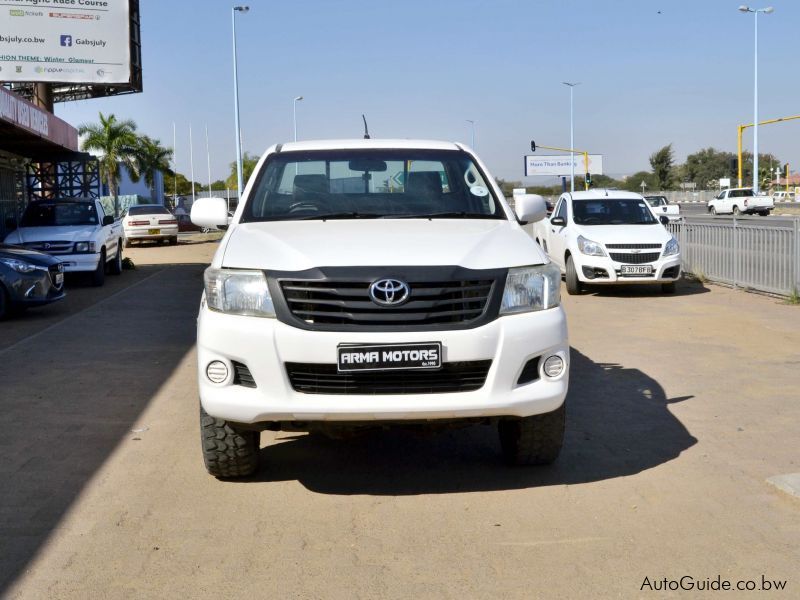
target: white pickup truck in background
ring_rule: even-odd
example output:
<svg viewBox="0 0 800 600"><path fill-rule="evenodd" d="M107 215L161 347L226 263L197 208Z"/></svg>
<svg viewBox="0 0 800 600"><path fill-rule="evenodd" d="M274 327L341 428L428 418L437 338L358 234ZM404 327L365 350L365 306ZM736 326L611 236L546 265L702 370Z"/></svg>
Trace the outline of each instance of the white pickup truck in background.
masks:
<svg viewBox="0 0 800 600"><path fill-rule="evenodd" d="M677 221L681 219L680 208L679 204L670 204L665 196L654 195L644 196L654 215L658 218L662 215L666 216L671 221Z"/></svg>
<svg viewBox="0 0 800 600"><path fill-rule="evenodd" d="M93 199L58 199L36 201L29 204L25 210L18 225L14 222L7 222L9 228L18 227L5 238L5 244L16 245L53 255L63 263L65 272L90 272L93 285L100 286L104 284L106 269L112 274L120 274L122 270L123 229L121 222L105 212L101 202Z"/></svg>
<svg viewBox="0 0 800 600"><path fill-rule="evenodd" d="M713 199L707 203L708 212L713 215L722 214L732 214L736 215L745 214L758 214L762 216L768 216L774 208L774 201L772 197L768 196L753 196L753 188L730 188L722 191Z"/></svg>

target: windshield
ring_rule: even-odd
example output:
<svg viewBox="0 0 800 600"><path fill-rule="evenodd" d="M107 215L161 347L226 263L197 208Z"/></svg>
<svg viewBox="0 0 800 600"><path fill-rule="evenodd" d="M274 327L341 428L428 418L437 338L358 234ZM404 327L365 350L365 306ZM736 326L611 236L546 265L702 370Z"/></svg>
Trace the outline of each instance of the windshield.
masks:
<svg viewBox="0 0 800 600"><path fill-rule="evenodd" d="M644 225L657 224L658 222L648 208L643 200L635 199L620 199L606 198L604 199L580 200L573 200L574 223L582 225L642 224Z"/></svg>
<svg viewBox="0 0 800 600"><path fill-rule="evenodd" d="M131 206L128 210L128 215L160 214L171 214L165 207L158 205L139 205L135 206Z"/></svg>
<svg viewBox="0 0 800 600"><path fill-rule="evenodd" d="M93 202L69 202L57 203L38 202L29 205L22 216L21 227L63 226L80 225L98 225L98 220L96 210Z"/></svg>
<svg viewBox="0 0 800 600"><path fill-rule="evenodd" d="M311 219L386 218L465 218L506 219L506 215L479 168L464 151L401 150L336 150L332 151L289 152L272 156L261 170L243 213L242 222Z"/></svg>

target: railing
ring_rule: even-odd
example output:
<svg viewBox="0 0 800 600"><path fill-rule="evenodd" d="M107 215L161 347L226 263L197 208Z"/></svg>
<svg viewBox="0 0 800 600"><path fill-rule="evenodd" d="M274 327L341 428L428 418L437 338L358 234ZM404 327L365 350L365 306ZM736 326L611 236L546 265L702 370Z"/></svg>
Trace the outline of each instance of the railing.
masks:
<svg viewBox="0 0 800 600"><path fill-rule="evenodd" d="M754 225L735 219L726 223L672 223L667 227L679 241L684 271L709 280L745 288L782 295L790 295L800 291L800 219L794 219L790 226L776 226Z"/></svg>

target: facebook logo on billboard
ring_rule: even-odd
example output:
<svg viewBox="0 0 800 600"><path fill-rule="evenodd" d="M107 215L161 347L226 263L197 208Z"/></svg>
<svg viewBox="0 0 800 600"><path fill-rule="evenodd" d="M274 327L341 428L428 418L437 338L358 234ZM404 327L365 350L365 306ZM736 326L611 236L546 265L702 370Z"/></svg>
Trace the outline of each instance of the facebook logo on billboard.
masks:
<svg viewBox="0 0 800 600"><path fill-rule="evenodd" d="M72 45L72 36L70 35L61 35L60 38L60 45L66 47L71 47Z"/></svg>

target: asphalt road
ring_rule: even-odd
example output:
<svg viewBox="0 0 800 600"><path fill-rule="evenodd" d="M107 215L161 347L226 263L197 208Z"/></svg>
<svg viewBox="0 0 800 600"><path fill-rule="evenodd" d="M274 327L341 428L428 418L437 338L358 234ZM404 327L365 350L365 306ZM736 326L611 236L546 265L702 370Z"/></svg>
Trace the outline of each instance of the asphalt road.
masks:
<svg viewBox="0 0 800 600"><path fill-rule="evenodd" d="M199 448L194 340L195 319L204 266L214 249L213 243L128 249L140 269L109 280L113 287L99 291L72 283L68 302L0 325L0 406L3 416L0 510L0 596L12 598L489 598L664 597L641 588L646 580L677 579L788 580L786 592L767 596L797 598L800 587L800 501L764 482L769 476L799 471L800 405L796 399L800 362L800 307L719 287L684 282L675 296L627 289L565 298L573 350L566 447L556 465L544 468L507 468L502 464L494 431L477 426L432 436L392 431L337 442L302 434L262 434L263 469L246 481L218 481L204 473Z"/></svg>
<svg viewBox="0 0 800 600"><path fill-rule="evenodd" d="M762 217L758 215L744 215L737 218L738 221L747 224L772 227L792 227L796 220L800 219L800 203L778 203L773 213L768 217ZM680 205L681 213L689 222L723 222L730 223L733 219L732 215L711 216L707 211L706 203L685 203ZM784 216L790 213L794 216Z"/></svg>

